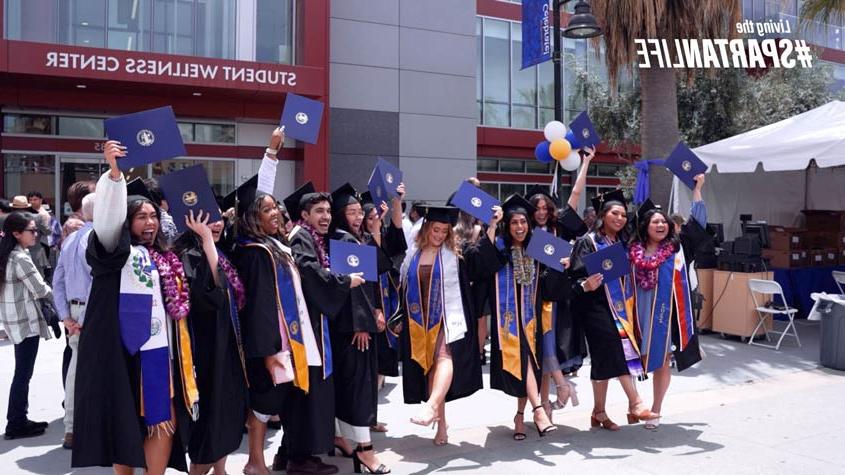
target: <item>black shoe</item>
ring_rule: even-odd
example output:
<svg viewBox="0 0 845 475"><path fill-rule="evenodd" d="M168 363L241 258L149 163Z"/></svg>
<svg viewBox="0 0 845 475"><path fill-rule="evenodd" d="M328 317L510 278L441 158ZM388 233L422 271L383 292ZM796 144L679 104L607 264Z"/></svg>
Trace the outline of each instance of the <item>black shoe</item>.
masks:
<svg viewBox="0 0 845 475"><path fill-rule="evenodd" d="M484 350L482 350L480 354L480 364L483 366L487 365L487 360L486 351Z"/></svg>
<svg viewBox="0 0 845 475"><path fill-rule="evenodd" d="M43 435L45 433L46 427L28 423L21 427L13 428L15 427L7 427L4 435L4 439L8 440L32 437Z"/></svg>
<svg viewBox="0 0 845 475"><path fill-rule="evenodd" d="M308 457L300 461L289 461L286 468L287 475L303 475L307 474L328 475L332 475L338 473L339 470L337 466L326 464L322 462L319 458Z"/></svg>
<svg viewBox="0 0 845 475"><path fill-rule="evenodd" d="M285 471L288 464L288 460L286 455L279 453L274 455L272 466L272 471Z"/></svg>
<svg viewBox="0 0 845 475"><path fill-rule="evenodd" d="M48 427L49 423L47 422L37 422L28 420L26 425L31 425L45 429Z"/></svg>
<svg viewBox="0 0 845 475"><path fill-rule="evenodd" d="M281 430L282 426L282 425L281 421L269 420L267 423L267 427L268 429L277 430L275 431Z"/></svg>

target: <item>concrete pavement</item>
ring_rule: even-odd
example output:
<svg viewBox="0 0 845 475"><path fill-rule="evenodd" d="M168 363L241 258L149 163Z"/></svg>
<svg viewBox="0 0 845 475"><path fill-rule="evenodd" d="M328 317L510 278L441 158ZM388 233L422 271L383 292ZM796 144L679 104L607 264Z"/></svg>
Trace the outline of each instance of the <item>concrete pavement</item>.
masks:
<svg viewBox="0 0 845 475"><path fill-rule="evenodd" d="M845 434L845 373L821 368L818 364L818 323L802 321L797 324L804 348L797 348L788 339L779 351L755 347L714 335L704 336L701 342L708 356L701 364L674 377L664 408L662 426L653 432L638 426L625 426L617 433L589 428L591 401L588 366L576 380L582 405L555 412L559 430L540 440L526 410L528 439L518 443L511 439L516 401L498 392L486 389L473 396L447 405L450 440L446 448L432 445L434 430L409 424L408 420L419 407L402 405L401 378L389 378L383 393L378 420L388 423L388 434L374 434L374 443L383 461L399 474L454 472L526 474L551 473L676 473L680 471L735 473L845 473ZM60 365L63 341L42 341L31 389L30 418L51 421L46 436L16 441L0 441L0 473L77 474L111 473L109 469L70 470L70 452L60 448L62 433ZM0 346L0 409L5 412L13 367L13 347L5 341ZM607 413L618 423L625 423L626 400L619 384L611 382ZM246 460L246 438L239 451L228 458L227 472L239 474ZM282 434L271 431L266 452L269 463ZM651 401L651 381L637 385L645 401ZM351 461L333 457L343 473L352 473Z"/></svg>

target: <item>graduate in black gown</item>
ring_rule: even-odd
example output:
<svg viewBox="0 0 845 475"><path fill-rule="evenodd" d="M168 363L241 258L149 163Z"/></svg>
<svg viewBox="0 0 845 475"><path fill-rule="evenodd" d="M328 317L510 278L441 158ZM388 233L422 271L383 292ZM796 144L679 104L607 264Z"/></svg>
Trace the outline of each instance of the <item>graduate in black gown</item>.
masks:
<svg viewBox="0 0 845 475"><path fill-rule="evenodd" d="M133 467L143 467L151 474L163 474L168 467L187 472L185 454L190 420L197 416L199 398L194 373L190 333L187 318L190 311L189 288L179 258L165 247L159 221L160 212L140 182L134 182L128 194L127 184L116 162L127 154L118 141L106 141L103 152L110 169L99 180L94 212L94 227L86 254L94 277L87 305L85 330L81 333L79 366L86 369L77 374L75 397L74 443L71 463L73 467L112 466L117 474L133 473Z"/></svg>
<svg viewBox="0 0 845 475"><path fill-rule="evenodd" d="M359 274L343 275L334 274L329 270L328 233L332 218L331 209L331 198L328 194L315 192L312 183L307 183L284 200L290 216L299 218L289 237L293 255L302 278L302 287L310 318L316 333L323 367L310 367L311 389L307 394L300 391L289 391L282 419L285 434L277 458L288 458L288 474L293 465L304 466L315 464L311 473L329 473L330 469L338 470L335 466L322 463L314 454L330 453L334 449L335 423L335 388L330 321L342 315L350 316L344 310L354 290L365 282Z"/></svg>
<svg viewBox="0 0 845 475"><path fill-rule="evenodd" d="M337 422L335 445L344 455L353 455L355 472L359 472L363 463L372 473L389 473L390 469L380 463L374 452L369 428L377 423L378 364L375 337L386 325L378 283L369 281L351 291L341 310L330 322L335 388L335 411ZM372 238L363 231L364 214L356 190L347 182L332 193L332 218L329 235L330 239L360 245L367 245ZM377 246L377 272L387 272L392 265L391 258ZM347 440L357 444L353 452Z"/></svg>
<svg viewBox="0 0 845 475"><path fill-rule="evenodd" d="M629 400L629 419L644 420L655 419L655 415L645 407L637 391L633 378L644 376L634 326L634 292L630 275L604 283L601 273L588 275L583 257L618 242L625 242L627 237L626 228L628 221L625 200L620 189L593 199L593 205L599 211L593 231L578 239L572 253L572 264L570 270L573 294L572 310L574 315L581 320L587 340L591 361L591 377L594 399L594 406L591 418L591 426L615 431L620 429L606 414L605 408L609 379L618 378Z"/></svg>
<svg viewBox="0 0 845 475"><path fill-rule="evenodd" d="M191 427L188 451L192 463L191 474L204 474L212 468L219 473L225 473L226 456L241 446L242 430L246 421L248 395L245 364L238 312L243 310L246 300L244 287L233 264L216 244L220 242L225 229L224 220L208 223L209 215L200 213L195 219L192 213L186 221L191 232L184 233L175 243L176 251L182 261L191 291L191 311L189 319L194 338L195 362L200 399L198 419Z"/></svg>
<svg viewBox="0 0 845 475"><path fill-rule="evenodd" d="M402 199L404 195L404 184L400 184L397 188L398 195L392 199L392 206L388 207L387 203L383 202L376 208L369 191L362 194L361 200L364 216L364 242L379 248L379 256L387 257L389 261L379 260L379 269L378 296L383 314L388 318L395 313L399 305L399 266L407 248L402 226ZM385 376L399 377L399 339L397 335L383 327L379 326L379 332L374 336L378 363L378 389L383 386ZM377 432L387 432L386 424L377 421L370 429ZM389 221L385 222L389 215Z"/></svg>
<svg viewBox="0 0 845 475"><path fill-rule="evenodd" d="M543 357L542 347L543 324L542 317L543 301L555 301L559 298L564 280L563 274L548 268L541 269L539 263L527 255L526 249L531 237L530 221L535 208L520 195L512 195L503 203L504 217L501 223L496 241L498 264L490 277L493 294L492 300L491 363L490 373L491 387L517 398L517 412L514 418L515 429L512 437L516 440L525 440L524 417L525 403L530 402L533 409L533 420L541 437L557 429L550 421L541 404L539 388Z"/></svg>
<svg viewBox="0 0 845 475"><path fill-rule="evenodd" d="M470 286L472 281L484 279L495 269L496 253L489 236L480 240L478 245L469 248L462 254L456 241L453 227L457 220L458 208L427 206L422 208L424 222L412 242L401 268L401 290L403 297L401 323L394 330L400 333L404 400L406 404L425 403L420 412L410 420L414 424L428 426L437 421L438 427L434 441L435 445L446 445L448 439L445 402L471 396L482 387L481 369L476 331L477 315L474 311Z"/></svg>
<svg viewBox="0 0 845 475"><path fill-rule="evenodd" d="M659 426L663 400L668 389L671 378L670 362L674 358L680 372L702 360L690 295L691 288L689 276L691 262L695 259L695 251L703 241L713 239L706 232L706 209L701 193L704 182L704 174L696 175L690 219L677 230L667 213L653 205L651 200L646 200L637 211L637 230L629 247L629 256L635 269L634 276L636 295L637 319L644 370L653 374L653 403L650 409L659 417L646 421L646 429L654 429Z"/></svg>

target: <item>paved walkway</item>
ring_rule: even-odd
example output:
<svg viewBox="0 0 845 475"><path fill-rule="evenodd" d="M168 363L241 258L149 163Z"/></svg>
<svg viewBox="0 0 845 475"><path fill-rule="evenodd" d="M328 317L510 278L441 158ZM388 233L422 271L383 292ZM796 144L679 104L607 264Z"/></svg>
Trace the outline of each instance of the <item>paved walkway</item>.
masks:
<svg viewBox="0 0 845 475"><path fill-rule="evenodd" d="M402 405L401 378L390 378L382 396L379 419L389 424L388 435L374 434L374 441L384 460L397 474L423 474L433 472L458 472L515 474L566 473L674 473L685 472L734 473L845 474L845 421L845 373L821 368L818 364L818 323L801 321L797 325L804 346L799 350L788 340L779 352L709 335L701 340L708 357L699 365L673 378L660 429L648 432L641 426L626 426L618 433L589 429L591 398L587 366L577 380L581 405L555 412L555 421L561 429L541 440L528 421L528 439L518 443L511 439L515 400L490 389L446 406L450 428L450 445L436 448L431 442L435 431L407 423L418 407ZM53 340L42 343L31 388L30 407L31 419L51 421L46 436L18 441L0 441L0 473L77 474L110 473L109 469L70 470L70 452L62 449L60 362L63 343ZM0 361L6 361L0 370L0 410L5 410L13 366L13 347L7 342L0 343ZM617 423L625 422L626 401L619 385L611 382L608 412ZM246 438L239 451L228 458L227 471L239 474L246 460ZM282 434L271 432L266 451L269 463ZM349 460L336 458L343 474L353 472ZM651 383L638 385L643 397L650 402Z"/></svg>

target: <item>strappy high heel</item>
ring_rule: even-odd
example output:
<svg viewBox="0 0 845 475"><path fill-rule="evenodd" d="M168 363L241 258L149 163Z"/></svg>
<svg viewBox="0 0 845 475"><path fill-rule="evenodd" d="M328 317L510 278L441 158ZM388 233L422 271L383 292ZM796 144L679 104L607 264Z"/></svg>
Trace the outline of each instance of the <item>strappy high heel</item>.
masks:
<svg viewBox="0 0 845 475"><path fill-rule="evenodd" d="M646 421L645 425L643 426L647 429L652 430L659 428L661 416L657 413L653 413L657 415L657 417Z"/></svg>
<svg viewBox="0 0 845 475"><path fill-rule="evenodd" d="M354 452L346 452L343 447L338 444L334 444L334 448L329 451L327 455L330 456L336 456L339 452L341 457L350 459L353 458Z"/></svg>
<svg viewBox="0 0 845 475"><path fill-rule="evenodd" d="M410 422L419 425L423 426L427 426L431 425L433 427L435 423L439 421L437 410L432 406L426 402L425 406L431 411L431 416L426 418L419 417L417 416L410 418Z"/></svg>
<svg viewBox="0 0 845 475"><path fill-rule="evenodd" d="M392 472L386 465L382 463L374 469L372 468L362 461L358 455L359 453L373 450L373 445L372 444L365 446L358 446L353 453L353 467L355 473L362 473L362 466L366 468L370 474L387 474Z"/></svg>
<svg viewBox="0 0 845 475"><path fill-rule="evenodd" d="M600 427L604 429L612 431L617 431L621 428L611 420L610 420L605 411L601 411L599 412L593 412L591 415L591 427L594 428ZM600 419L597 417L604 414L604 418Z"/></svg>
<svg viewBox="0 0 845 475"><path fill-rule="evenodd" d="M524 411L517 411L514 417L514 425L515 427L513 435L513 440L520 441L525 440L526 436L525 432L518 432L516 429L517 419L524 415ZM524 424L524 420L522 420L523 426Z"/></svg>
<svg viewBox="0 0 845 475"><path fill-rule="evenodd" d="M543 409L543 406L537 406L533 408L534 415L533 417L536 428L540 437L543 437L552 432L557 430L557 426L551 423L547 426L541 429L537 421L536 417L536 413L537 409Z"/></svg>

